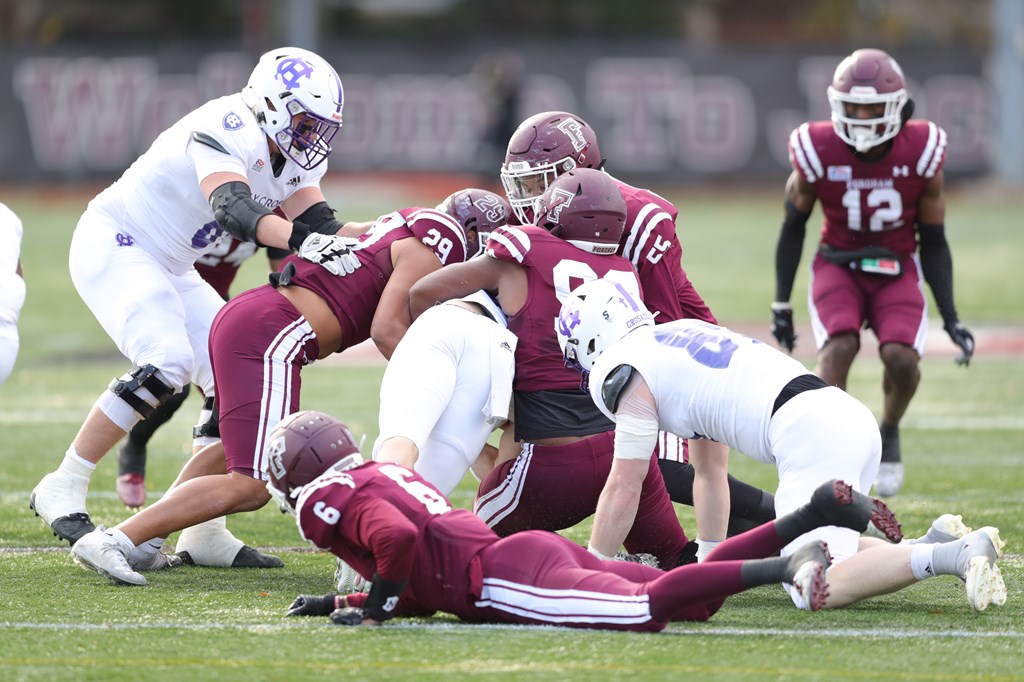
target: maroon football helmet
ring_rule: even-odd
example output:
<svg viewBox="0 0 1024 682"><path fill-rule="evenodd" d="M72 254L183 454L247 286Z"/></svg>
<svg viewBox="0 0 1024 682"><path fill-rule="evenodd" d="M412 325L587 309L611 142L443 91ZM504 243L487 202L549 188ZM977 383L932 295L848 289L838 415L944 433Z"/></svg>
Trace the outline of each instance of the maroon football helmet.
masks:
<svg viewBox="0 0 1024 682"><path fill-rule="evenodd" d="M552 180L563 173L578 168L600 168L603 164L595 133L587 123L576 115L566 112L550 111L534 115L522 122L510 138L504 162L501 168L501 179L510 204L522 224L533 224L531 213L534 200L546 191Z"/></svg>
<svg viewBox="0 0 1024 682"><path fill-rule="evenodd" d="M908 100L903 72L895 60L884 51L876 49L859 49L844 59L837 67L832 83L826 91L831 108L831 119L837 135L846 143L863 153L895 137L908 117L904 115ZM884 104L884 113L878 118L863 119L848 115L846 104L865 105Z"/></svg>
<svg viewBox="0 0 1024 682"><path fill-rule="evenodd" d="M557 177L535 204L536 224L548 230L554 235L587 252L608 255L616 253L625 226L627 207L614 179L601 170L586 168L576 168Z"/></svg>
<svg viewBox="0 0 1024 682"><path fill-rule="evenodd" d="M510 205L504 198L493 192L476 188L467 188L452 193L437 206L437 210L443 211L460 222L467 236L468 257L472 257L482 251L490 232L495 228L507 224L512 212Z"/></svg>
<svg viewBox="0 0 1024 682"><path fill-rule="evenodd" d="M300 411L290 415L278 423L271 433L267 447L269 480L268 489L283 511L294 513L295 500L303 487L328 470L343 471L359 466L363 461L359 448L350 430L341 421L324 413L316 411Z"/></svg>

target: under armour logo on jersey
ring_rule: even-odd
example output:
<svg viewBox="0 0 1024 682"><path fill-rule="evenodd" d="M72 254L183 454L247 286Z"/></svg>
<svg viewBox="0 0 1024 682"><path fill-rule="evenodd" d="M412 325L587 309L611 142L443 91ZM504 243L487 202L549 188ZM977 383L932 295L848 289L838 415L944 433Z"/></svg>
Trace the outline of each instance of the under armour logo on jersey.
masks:
<svg viewBox="0 0 1024 682"><path fill-rule="evenodd" d="M290 90L298 87L300 78L310 78L313 72L312 66L302 59L296 58L283 59L278 65L277 73L285 87Z"/></svg>
<svg viewBox="0 0 1024 682"><path fill-rule="evenodd" d="M557 128L569 137L575 151L579 152L587 146L587 143L583 133L583 128L581 122L573 118L569 118L557 124Z"/></svg>
<svg viewBox="0 0 1024 682"><path fill-rule="evenodd" d="M224 117L222 121L222 126L227 130L237 130L244 126L244 122L241 117L233 112L228 112Z"/></svg>
<svg viewBox="0 0 1024 682"><path fill-rule="evenodd" d="M901 166L893 166L892 171L893 177L909 177L909 165L903 165Z"/></svg>
<svg viewBox="0 0 1024 682"><path fill-rule="evenodd" d="M129 247L134 245L134 239L129 235L121 233L116 234L116 239L118 246L125 247Z"/></svg>

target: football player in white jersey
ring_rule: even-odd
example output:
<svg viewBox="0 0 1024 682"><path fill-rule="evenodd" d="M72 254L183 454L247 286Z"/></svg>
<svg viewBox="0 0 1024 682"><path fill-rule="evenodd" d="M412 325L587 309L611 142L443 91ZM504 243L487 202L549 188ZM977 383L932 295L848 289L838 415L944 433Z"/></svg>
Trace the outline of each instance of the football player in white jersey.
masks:
<svg viewBox="0 0 1024 682"><path fill-rule="evenodd" d="M226 233L248 242L289 249L337 273L359 266L343 237L334 235L340 227L320 188L332 139L342 125L343 88L335 69L317 54L297 48L280 48L262 55L242 92L208 101L163 132L119 179L90 202L73 235L69 261L71 276L80 296L133 367L101 393L56 471L46 475L31 493L30 505L59 538L73 542L94 528L86 508L86 491L97 462L135 425L190 382L213 396L213 378L208 349L209 325L225 301L198 274L193 265ZM217 548L209 565L269 565L260 555L230 534L221 523L219 529L203 533L203 543ZM199 416L204 435L212 431L210 410ZM158 547L145 547L144 553L159 558ZM188 544L189 529L183 532L178 545ZM140 558L141 565L166 560ZM288 219L273 214L277 207Z"/></svg>
<svg viewBox="0 0 1024 682"><path fill-rule="evenodd" d="M651 313L629 291L609 280L600 279L579 286L565 302L555 323L566 364L579 369L597 407L616 423L614 463L598 506L590 542L595 553L615 554L633 521L640 484L660 429L688 438L707 438L721 442L758 461L776 465L780 480L774 499L779 518L807 502L816 487L832 479L849 490L868 491L877 472L881 451L880 436L869 408L845 392L827 384L794 359L764 343L705 322L685 319L654 326ZM968 601L975 610L1006 602L1006 591L996 562L1004 546L997 529L988 526L972 533L935 523L927 535L911 543L889 544L877 538L861 538L855 530L830 526L817 529L786 546L784 554L812 540L825 540L835 561L828 575L830 591L826 606L838 608L871 596L889 593L934 575L955 575L966 581ZM876 500L871 521L894 543L903 537L896 519L881 501ZM798 594L790 591L797 606L805 606Z"/></svg>
<svg viewBox="0 0 1024 682"><path fill-rule="evenodd" d="M19 348L19 339L17 324L20 312L25 300L26 290L21 268L20 253L23 230L21 222L17 215L4 204L0 204L0 384L3 384L12 372Z"/></svg>

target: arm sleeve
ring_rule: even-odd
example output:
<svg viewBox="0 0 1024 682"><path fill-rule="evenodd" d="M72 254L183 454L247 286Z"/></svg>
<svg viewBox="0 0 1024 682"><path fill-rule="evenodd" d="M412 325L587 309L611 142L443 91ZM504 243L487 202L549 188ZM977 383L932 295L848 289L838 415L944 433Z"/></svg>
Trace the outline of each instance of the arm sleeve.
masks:
<svg viewBox="0 0 1024 682"><path fill-rule="evenodd" d="M790 301L793 285L801 257L806 231L806 224L811 214L799 211L788 199L785 203L785 215L777 244L775 257L776 285L775 301L783 303Z"/></svg>
<svg viewBox="0 0 1024 682"><path fill-rule="evenodd" d="M623 392L618 409L615 415L614 457L618 459L639 460L649 460L658 444L659 423L655 404L649 389L638 372Z"/></svg>
<svg viewBox="0 0 1024 682"><path fill-rule="evenodd" d="M959 321L954 303L953 290L952 257L944 232L944 224L919 224L919 231L921 268L925 280L931 289L941 316L945 325L954 324Z"/></svg>
<svg viewBox="0 0 1024 682"><path fill-rule="evenodd" d="M358 544L370 551L375 560L378 575L383 579L392 582L407 582L411 574L418 531L415 525L386 500L358 496L346 510L349 524L354 524Z"/></svg>

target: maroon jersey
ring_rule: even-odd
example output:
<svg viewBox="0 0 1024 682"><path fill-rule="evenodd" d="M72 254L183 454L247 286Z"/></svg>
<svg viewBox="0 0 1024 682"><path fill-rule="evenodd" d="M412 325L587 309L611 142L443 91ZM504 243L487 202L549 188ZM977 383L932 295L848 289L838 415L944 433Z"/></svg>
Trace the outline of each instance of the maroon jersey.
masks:
<svg viewBox="0 0 1024 682"><path fill-rule="evenodd" d="M806 122L790 134L789 153L792 166L814 187L825 213L821 242L837 250L850 251L872 246L888 248L902 257L917 251L916 226L919 203L929 180L942 170L947 147L945 130L930 121L910 120L892 141L891 149L880 159L868 161L859 156L837 136L830 121Z"/></svg>
<svg viewBox="0 0 1024 682"><path fill-rule="evenodd" d="M444 265L466 261L468 249L464 230L457 220L446 213L432 208L407 208L397 211L398 217L393 214L381 217L395 223L402 219L413 232L425 244L432 249Z"/></svg>
<svg viewBox="0 0 1024 682"><path fill-rule="evenodd" d="M338 277L319 265L293 256L287 260L295 266L295 273L290 279L291 284L315 291L325 300L340 323L342 331L342 346L338 352L369 338L371 326L380 298L393 270L390 246L401 239L418 238L432 250L444 264L455 262L466 254L464 234L456 221L444 214L428 209L405 209L413 217L408 221L401 210L380 217L370 229L360 237L356 253L362 265L352 273ZM461 245L457 243L458 235L463 235Z"/></svg>
<svg viewBox="0 0 1024 682"><path fill-rule="evenodd" d="M371 462L345 472L328 472L304 487L296 505L297 525L304 538L341 558L365 578L370 579L377 573L387 581L407 581L395 615L429 614L440 610L464 616L470 604L469 595L480 591L471 584L470 566L473 559L481 550L498 540L498 536L477 517L467 510L452 508L442 493L414 472L396 465Z"/></svg>
<svg viewBox="0 0 1024 682"><path fill-rule="evenodd" d="M565 367L555 329L562 301L583 282L602 277L613 271L621 273L622 281L634 282L630 289L641 286L631 263L620 257L587 253L537 226L503 226L492 231L487 246L487 256L521 265L527 273L527 298L519 313L508 318L508 327L519 339L515 357L516 366L514 390L525 391L579 389L580 375L576 370Z"/></svg>
<svg viewBox="0 0 1024 682"><path fill-rule="evenodd" d="M229 289L235 278L242 263L255 254L258 248L256 244L241 241L229 235L225 234L213 247L210 251L199 257L195 263L196 269L202 278L210 284L222 298L227 299L229 295Z"/></svg>
<svg viewBox="0 0 1024 682"><path fill-rule="evenodd" d="M638 271L644 294L644 304L655 316L656 324L684 318L696 318L712 323L718 322L690 281L681 265L682 248L676 232L677 209L672 203L651 191L634 187L616 179L616 183L627 205L626 224L617 254L630 261Z"/></svg>

